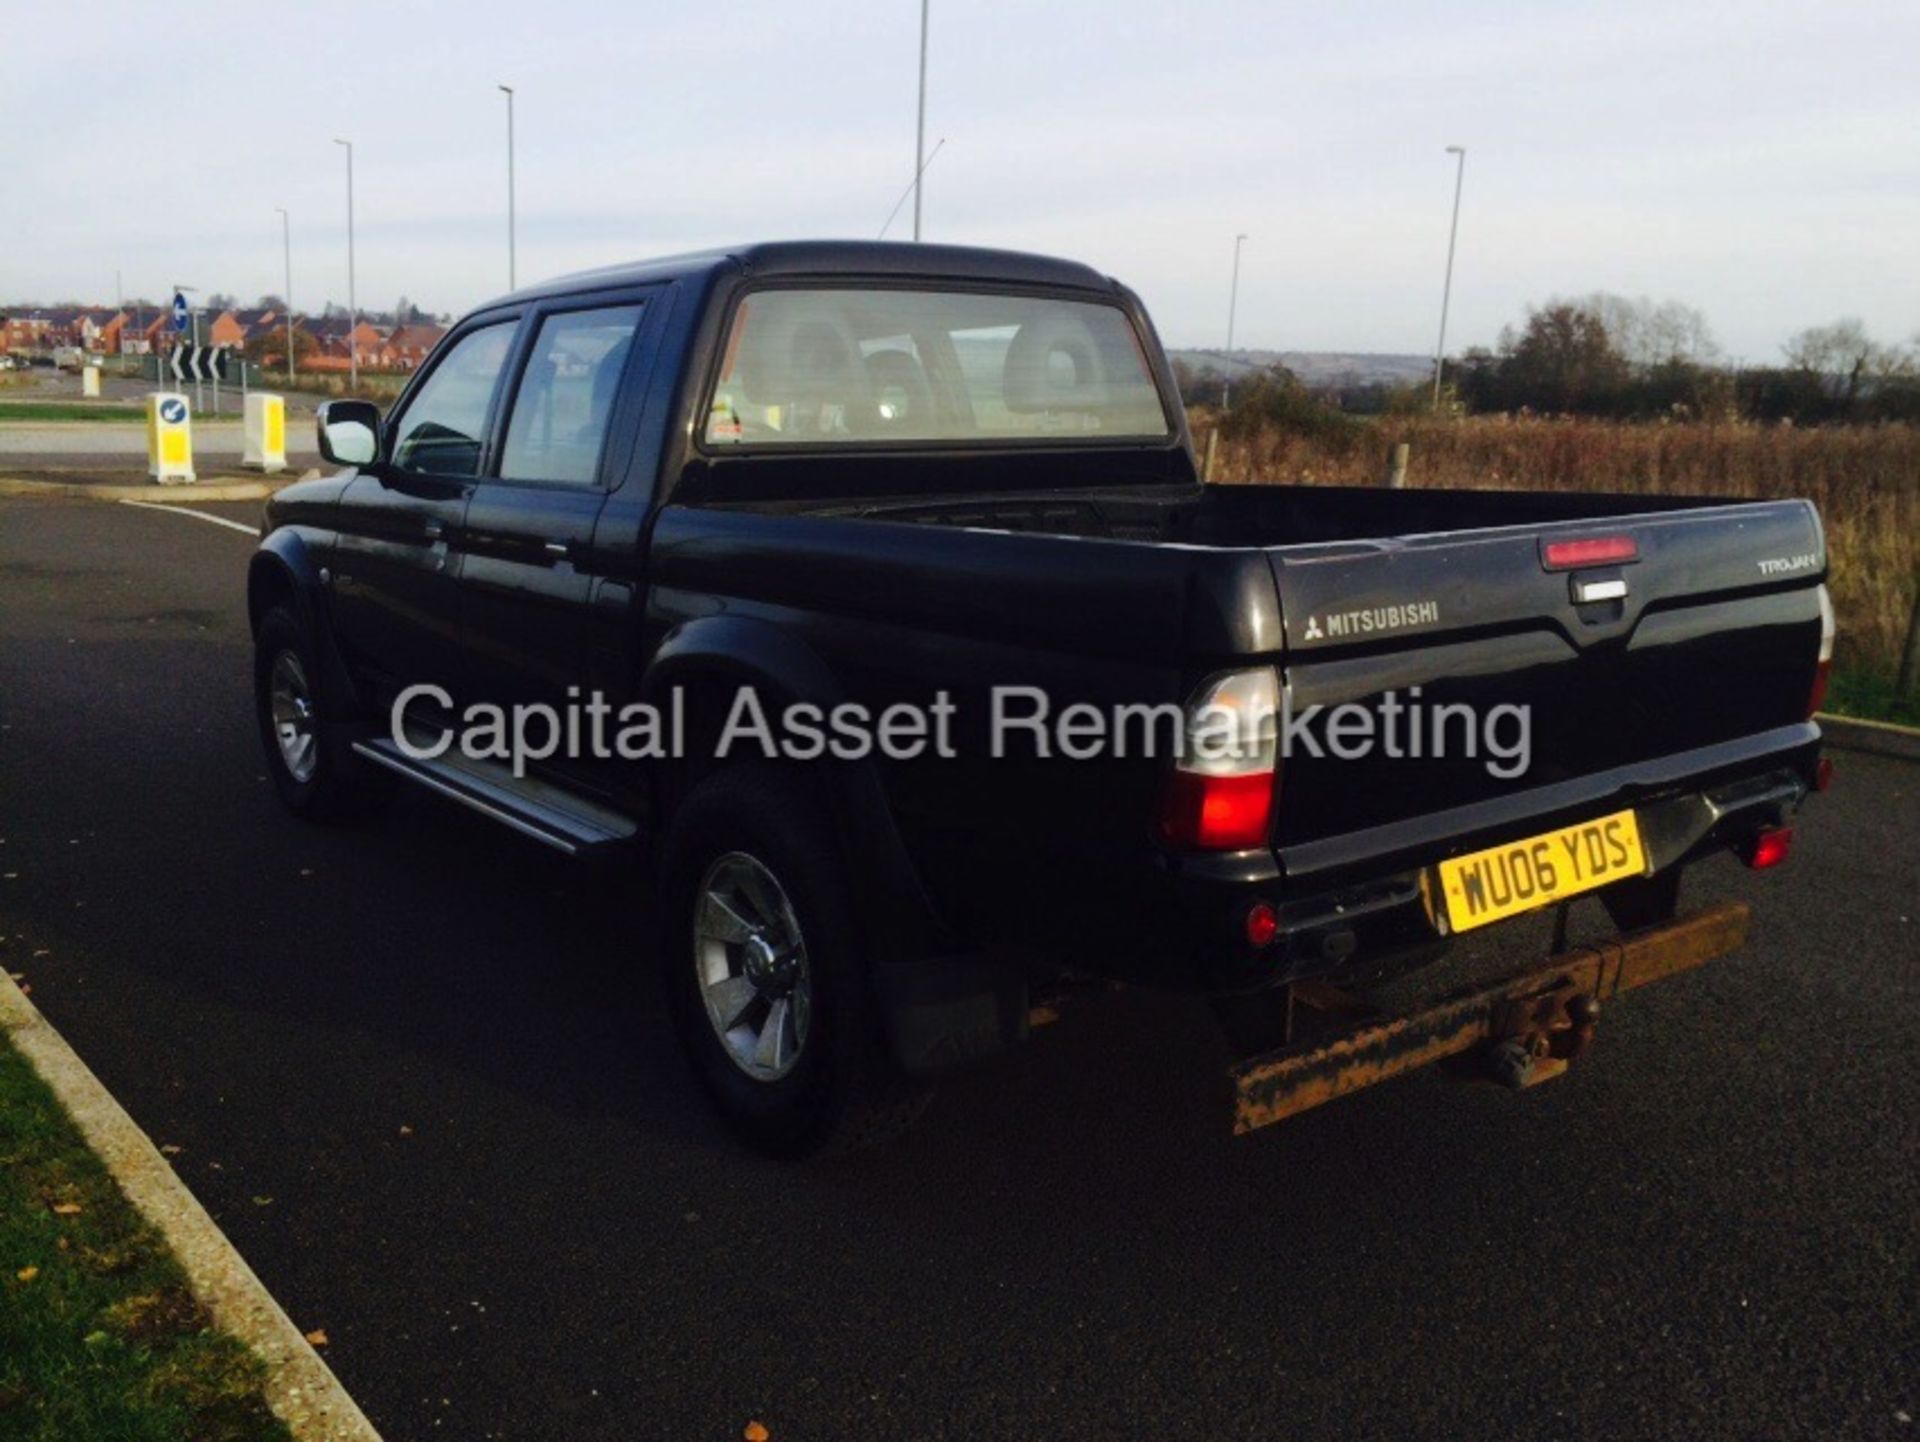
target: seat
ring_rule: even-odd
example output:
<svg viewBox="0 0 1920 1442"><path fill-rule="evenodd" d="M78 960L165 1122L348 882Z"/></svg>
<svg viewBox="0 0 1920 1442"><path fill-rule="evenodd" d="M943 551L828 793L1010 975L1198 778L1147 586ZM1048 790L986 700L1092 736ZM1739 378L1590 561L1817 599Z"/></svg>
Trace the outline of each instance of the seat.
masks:
<svg viewBox="0 0 1920 1442"><path fill-rule="evenodd" d="M889 349L875 352L864 359L872 395L877 429L882 433L896 433L921 438L933 435L937 427L933 391L923 366L915 356L903 350Z"/></svg>

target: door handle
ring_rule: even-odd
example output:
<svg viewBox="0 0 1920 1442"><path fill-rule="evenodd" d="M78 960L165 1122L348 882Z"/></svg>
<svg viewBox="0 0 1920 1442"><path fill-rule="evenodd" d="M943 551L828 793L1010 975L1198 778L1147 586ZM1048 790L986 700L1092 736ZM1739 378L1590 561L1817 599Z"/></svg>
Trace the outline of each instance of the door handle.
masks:
<svg viewBox="0 0 1920 1442"><path fill-rule="evenodd" d="M426 539L430 541L438 541L444 538L445 532L444 522L436 518L429 518L424 521L423 530Z"/></svg>
<svg viewBox="0 0 1920 1442"><path fill-rule="evenodd" d="M571 553L571 543L551 540L544 543L543 548L546 553L557 558L567 558Z"/></svg>

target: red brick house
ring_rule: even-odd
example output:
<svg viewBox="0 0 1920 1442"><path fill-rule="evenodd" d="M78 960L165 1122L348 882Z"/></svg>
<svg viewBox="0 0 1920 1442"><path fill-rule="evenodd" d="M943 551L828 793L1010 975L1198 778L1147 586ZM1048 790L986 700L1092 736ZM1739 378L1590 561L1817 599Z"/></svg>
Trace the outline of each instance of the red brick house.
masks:
<svg viewBox="0 0 1920 1442"><path fill-rule="evenodd" d="M44 313L37 311L8 314L0 323L0 351L34 350L51 347L52 342L48 337L51 323Z"/></svg>
<svg viewBox="0 0 1920 1442"><path fill-rule="evenodd" d="M120 353L131 324L131 317L126 311L119 311L108 315L97 327L92 348L103 354L111 355Z"/></svg>
<svg viewBox="0 0 1920 1442"><path fill-rule="evenodd" d="M397 327L386 342L390 364L400 369L409 371L418 367L446 333L446 327L431 323L417 323Z"/></svg>
<svg viewBox="0 0 1920 1442"><path fill-rule="evenodd" d="M315 361L322 364L322 368L333 369L350 364L349 332L351 328L351 350L357 355L358 365L363 368L377 368L385 363L385 335L379 328L364 320L350 328L346 317L335 315L306 321L303 327L314 337L319 346ZM339 366L323 364L330 359L337 361Z"/></svg>
<svg viewBox="0 0 1920 1442"><path fill-rule="evenodd" d="M119 340L127 321L126 314L79 307L54 307L13 313L0 322L0 350L39 350L78 346L89 352L110 352L118 349Z"/></svg>
<svg viewBox="0 0 1920 1442"><path fill-rule="evenodd" d="M171 324L171 312L162 306L141 329L140 336L150 351L164 351L172 346L174 335Z"/></svg>
<svg viewBox="0 0 1920 1442"><path fill-rule="evenodd" d="M247 332L239 320L237 312L230 310L221 313L204 325L202 336L204 345L238 347L244 344Z"/></svg>

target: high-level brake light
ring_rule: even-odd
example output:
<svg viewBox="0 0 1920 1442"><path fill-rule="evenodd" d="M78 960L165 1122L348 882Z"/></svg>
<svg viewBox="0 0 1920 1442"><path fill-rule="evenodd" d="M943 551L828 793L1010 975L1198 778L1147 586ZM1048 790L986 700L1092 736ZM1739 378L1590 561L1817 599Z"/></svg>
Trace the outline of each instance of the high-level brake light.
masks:
<svg viewBox="0 0 1920 1442"><path fill-rule="evenodd" d="M1186 748L1169 774L1163 797L1160 830L1163 840L1176 848L1225 851L1247 849L1266 844L1277 783L1279 686L1275 670L1264 667L1226 673L1203 684L1187 704Z"/></svg>
<svg viewBox="0 0 1920 1442"><path fill-rule="evenodd" d="M1542 548L1542 563L1548 571L1559 571L1594 566L1635 562L1640 558L1637 541L1631 536L1608 536L1604 537L1587 537L1545 542Z"/></svg>

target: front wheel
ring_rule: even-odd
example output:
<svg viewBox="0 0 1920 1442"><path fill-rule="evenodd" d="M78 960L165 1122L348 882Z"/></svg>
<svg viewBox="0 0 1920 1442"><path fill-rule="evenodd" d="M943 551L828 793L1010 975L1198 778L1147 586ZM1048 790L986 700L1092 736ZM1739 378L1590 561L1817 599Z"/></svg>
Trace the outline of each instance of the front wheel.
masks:
<svg viewBox="0 0 1920 1442"><path fill-rule="evenodd" d="M774 768L746 767L719 773L695 788L676 816L666 841L658 941L676 1026L700 1084L735 1131L759 1151L787 1158L858 1148L902 1130L924 1110L930 1092L901 1073L884 1051L840 849L810 787Z"/></svg>
<svg viewBox="0 0 1920 1442"><path fill-rule="evenodd" d="M289 610L276 606L263 617L255 638L254 685L257 723L270 777L284 805L304 818L327 819L358 811L385 792L378 782L357 769L338 734L321 724L333 717L322 689L322 674L313 640Z"/></svg>

